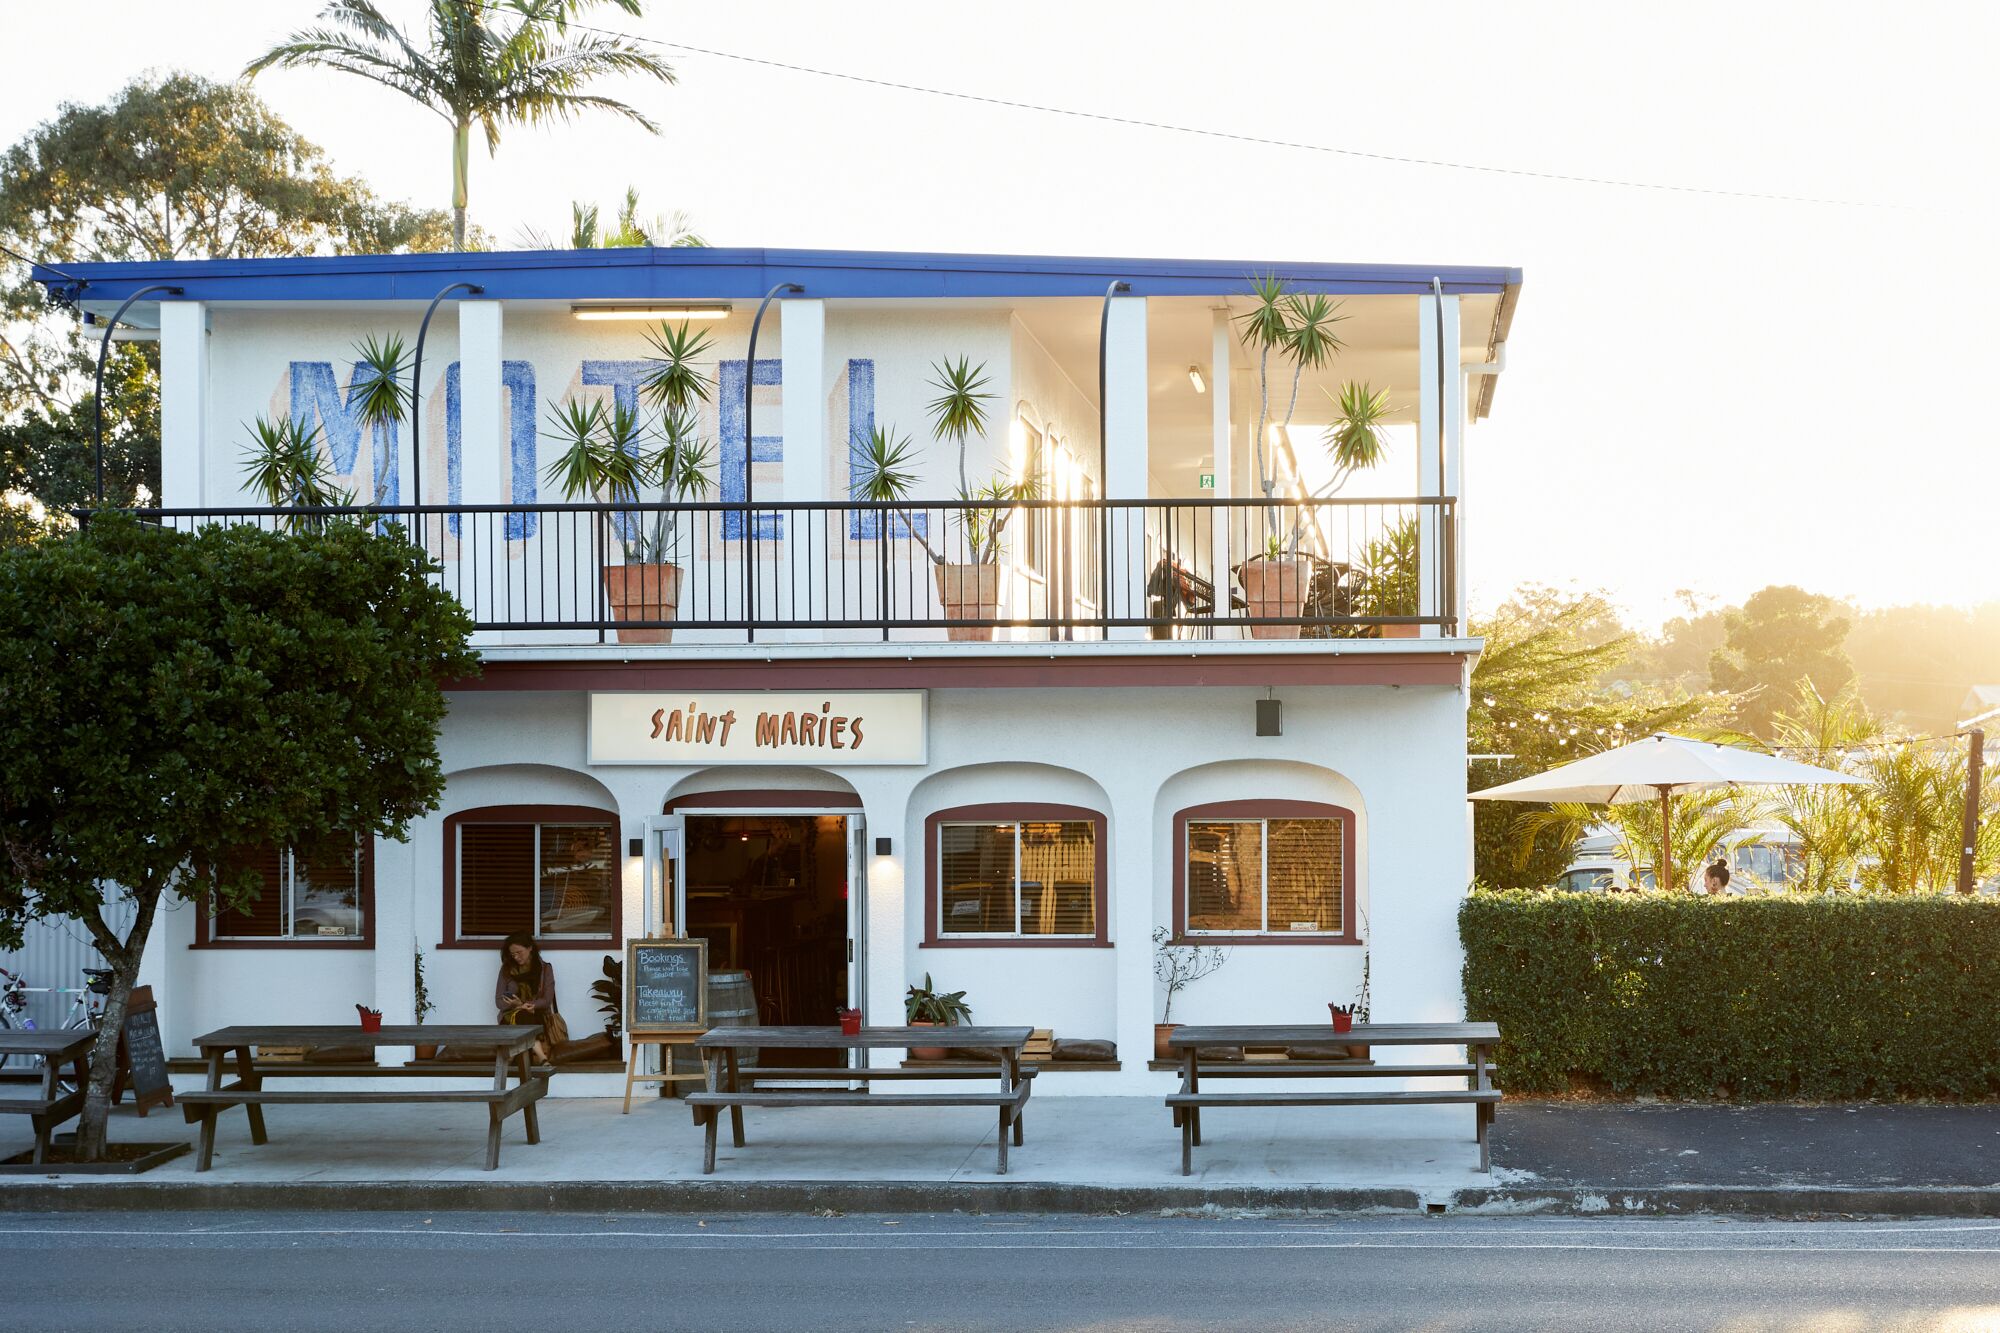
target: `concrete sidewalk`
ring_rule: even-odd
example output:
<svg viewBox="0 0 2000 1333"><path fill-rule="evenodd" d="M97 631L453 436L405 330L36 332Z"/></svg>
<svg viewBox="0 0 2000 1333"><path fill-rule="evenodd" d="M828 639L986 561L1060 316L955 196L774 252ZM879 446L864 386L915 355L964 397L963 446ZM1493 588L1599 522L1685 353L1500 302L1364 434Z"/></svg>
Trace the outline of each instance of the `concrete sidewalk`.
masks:
<svg viewBox="0 0 2000 1333"><path fill-rule="evenodd" d="M140 1177L0 1177L0 1210L102 1207L554 1208L688 1212L737 1210L1122 1211L1223 1207L1372 1211L2000 1215L2000 1106L1643 1106L1507 1101L1495 1122L1492 1175L1479 1174L1469 1107L1212 1110L1192 1177L1180 1177L1178 1136L1158 1098L1049 1097L1029 1104L1026 1145L1012 1151L1009 1176L995 1175L995 1118L985 1110L751 1109L744 1149L731 1148L725 1125L714 1176L700 1175L701 1138L680 1101L648 1099L623 1116L615 1099L552 1099L542 1102L542 1144L526 1145L519 1117L509 1120L499 1171L483 1171L484 1115L474 1106L270 1107L268 1145L253 1147L240 1109L222 1117L213 1171L197 1174L188 1155ZM177 1110L139 1118L123 1112L113 1120L114 1141L193 1140ZM27 1146L20 1126L0 1122L0 1155Z"/></svg>

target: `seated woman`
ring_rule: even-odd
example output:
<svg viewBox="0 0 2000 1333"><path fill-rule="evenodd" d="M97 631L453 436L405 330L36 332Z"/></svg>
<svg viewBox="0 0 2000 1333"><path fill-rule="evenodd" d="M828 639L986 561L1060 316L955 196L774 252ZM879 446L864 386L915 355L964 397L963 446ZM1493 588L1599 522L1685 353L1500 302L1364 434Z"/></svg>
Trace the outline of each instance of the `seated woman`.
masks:
<svg viewBox="0 0 2000 1333"><path fill-rule="evenodd" d="M544 1032L533 1048L536 1062L547 1063L554 1047L567 1041L567 1027L557 1008L553 966L542 959L537 945L528 934L517 932L508 936L502 945L494 1000L502 1025L541 1023Z"/></svg>

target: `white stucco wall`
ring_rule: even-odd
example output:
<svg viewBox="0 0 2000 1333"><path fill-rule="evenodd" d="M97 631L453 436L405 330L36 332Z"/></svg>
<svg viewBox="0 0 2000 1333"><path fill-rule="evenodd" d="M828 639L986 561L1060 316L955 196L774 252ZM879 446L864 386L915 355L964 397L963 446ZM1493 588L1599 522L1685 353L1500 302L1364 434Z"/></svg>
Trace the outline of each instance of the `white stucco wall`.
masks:
<svg viewBox="0 0 2000 1333"><path fill-rule="evenodd" d="M864 899L868 977L862 1006L872 1023L900 1022L904 987L928 971L942 988L967 990L976 1020L1053 1028L1059 1036L1116 1039L1125 1071L1048 1080L1050 1095L1151 1087L1144 1069L1163 993L1153 976L1153 925L1172 921L1173 812L1212 801L1275 798L1340 804L1356 812L1356 902L1372 963L1373 1012L1379 1021L1447 1020L1461 1015L1456 910L1465 888L1462 691L1448 686L1282 687L1284 736L1253 736L1254 688L933 689L930 693L930 763L920 767L794 768L587 766L584 756L586 696L576 692L456 694L440 743L449 781L442 808L413 824L408 845L378 844L374 951L189 950L193 917L183 910L165 920L155 956L172 1052L196 1032L255 1014L300 1021L341 1022L358 999L406 1016L411 946L424 946L436 1022L488 1020L496 959L492 948L443 949L443 823L451 813L484 805L573 804L616 811L621 848L670 797L715 789L813 789L859 794L870 837L893 836L894 855L869 858ZM1108 948L923 948L924 818L941 808L1008 801L1054 802L1101 810L1108 816ZM1321 1022L1329 1000L1350 1001L1359 983L1364 945L1239 945L1221 970L1181 994L1172 1017L1183 1022ZM598 1025L587 989L607 948L552 950L562 1009L579 1035ZM626 860L625 931L640 922L641 862Z"/></svg>

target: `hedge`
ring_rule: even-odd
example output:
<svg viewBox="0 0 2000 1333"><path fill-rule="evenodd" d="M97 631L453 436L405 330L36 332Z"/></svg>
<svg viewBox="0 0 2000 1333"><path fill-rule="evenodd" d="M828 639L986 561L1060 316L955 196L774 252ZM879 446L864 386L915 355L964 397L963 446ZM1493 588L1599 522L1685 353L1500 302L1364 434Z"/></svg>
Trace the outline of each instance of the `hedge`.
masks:
<svg viewBox="0 0 2000 1333"><path fill-rule="evenodd" d="M1520 890L1473 893L1459 912L1468 1016L1497 1022L1501 1030L1500 1082L1510 1093L1595 1090L1683 1099L1985 1098L2000 1095L2000 900L1969 898L1702 898L1680 895L1592 895Z"/></svg>

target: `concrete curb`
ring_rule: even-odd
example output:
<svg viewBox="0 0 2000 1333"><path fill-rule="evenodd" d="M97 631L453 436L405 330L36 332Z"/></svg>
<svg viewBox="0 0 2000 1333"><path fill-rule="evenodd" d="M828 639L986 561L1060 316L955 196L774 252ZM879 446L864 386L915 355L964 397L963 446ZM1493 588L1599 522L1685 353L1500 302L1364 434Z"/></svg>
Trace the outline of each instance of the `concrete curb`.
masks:
<svg viewBox="0 0 2000 1333"><path fill-rule="evenodd" d="M246 1182L233 1184L57 1182L19 1182L0 1192L0 1213L178 1210L649 1213L668 1215L854 1213L1174 1213L1247 1211L1326 1214L1630 1216L1734 1215L1800 1219L1842 1216L2000 1217L2000 1187L1893 1188L1680 1186L1632 1189L1577 1187L1509 1187L1431 1192L1400 1188L1236 1187L1091 1186L1048 1182L999 1183L758 1181L754 1182Z"/></svg>

